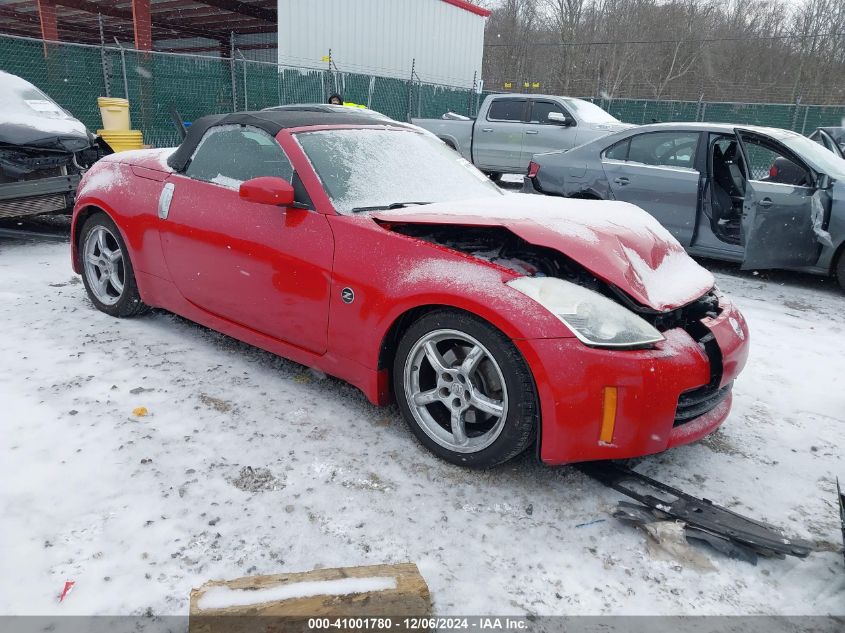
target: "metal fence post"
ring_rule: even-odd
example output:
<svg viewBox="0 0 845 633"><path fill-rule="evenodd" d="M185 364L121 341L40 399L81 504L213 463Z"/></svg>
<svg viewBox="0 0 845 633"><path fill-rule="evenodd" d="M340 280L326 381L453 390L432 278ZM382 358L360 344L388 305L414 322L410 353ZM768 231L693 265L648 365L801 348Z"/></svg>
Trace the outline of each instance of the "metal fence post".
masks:
<svg viewBox="0 0 845 633"><path fill-rule="evenodd" d="M810 105L805 105L804 108L804 114L801 132L802 135L805 135L807 121L809 110Z"/></svg>
<svg viewBox="0 0 845 633"><path fill-rule="evenodd" d="M472 88L468 96L467 112L467 116L472 116L472 107L473 95L475 94L477 85L477 69L473 76Z"/></svg>
<svg viewBox="0 0 845 633"><path fill-rule="evenodd" d="M414 81L415 69L415 57L412 61L410 79L408 85L408 94L406 112L406 121L410 122L411 118L412 98L412 94Z"/></svg>
<svg viewBox="0 0 845 633"><path fill-rule="evenodd" d="M124 88L124 98L128 100L129 99L128 80L125 55L125 50L119 40L115 36L114 40L119 49L121 58L121 69Z"/></svg>
<svg viewBox="0 0 845 633"><path fill-rule="evenodd" d="M244 111L249 110L248 98L247 77L247 60L243 55L238 49L237 53L241 58L243 66L243 83L244 105Z"/></svg>
<svg viewBox="0 0 845 633"><path fill-rule="evenodd" d="M368 93L367 104L367 109L371 108L372 99L374 90L375 76L371 75L370 77Z"/></svg>
<svg viewBox="0 0 845 633"><path fill-rule="evenodd" d="M234 33L233 30L230 34L230 69L231 81L232 107L233 111L238 111L237 94L236 79L235 56L235 44Z"/></svg>
<svg viewBox="0 0 845 633"><path fill-rule="evenodd" d="M98 13L98 26L99 26L101 61L103 75L105 94L106 97L110 97L110 86L109 73L107 69L107 64L105 48L103 22L102 15Z"/></svg>
<svg viewBox="0 0 845 633"><path fill-rule="evenodd" d="M791 126L791 130L795 131L797 124L798 118L798 114L801 102L801 96L799 95L796 100L794 107L793 117Z"/></svg>

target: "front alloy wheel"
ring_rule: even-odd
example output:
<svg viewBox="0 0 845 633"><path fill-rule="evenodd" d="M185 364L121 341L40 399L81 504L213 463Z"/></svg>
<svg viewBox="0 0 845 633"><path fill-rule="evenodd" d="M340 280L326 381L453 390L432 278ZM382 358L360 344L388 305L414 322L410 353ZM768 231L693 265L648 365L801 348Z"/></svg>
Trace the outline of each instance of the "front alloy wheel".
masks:
<svg viewBox="0 0 845 633"><path fill-rule="evenodd" d="M128 250L116 225L105 213L97 212L87 218L82 227L79 236L79 254L85 288L92 303L101 311L115 317L131 317L145 312L148 308L141 300Z"/></svg>
<svg viewBox="0 0 845 633"><path fill-rule="evenodd" d="M430 438L449 450L461 453L478 452L493 443L501 431L507 414L507 389L500 368L488 350L474 338L458 330L434 330L417 341L407 358L404 370L404 386L413 417Z"/></svg>
<svg viewBox="0 0 845 633"><path fill-rule="evenodd" d="M488 467L508 460L524 450L530 442L537 422L537 403L532 379L525 362L510 340L490 325L471 315L455 311L437 311L424 316L407 330L400 341L394 368L394 384L399 405L408 424L419 440L437 455L453 463L479 467Z"/></svg>
<svg viewBox="0 0 845 633"><path fill-rule="evenodd" d="M92 292L98 301L110 306L118 302L124 291L126 274L122 250L114 235L105 227L101 225L92 229L86 237L83 252L84 271Z"/></svg>

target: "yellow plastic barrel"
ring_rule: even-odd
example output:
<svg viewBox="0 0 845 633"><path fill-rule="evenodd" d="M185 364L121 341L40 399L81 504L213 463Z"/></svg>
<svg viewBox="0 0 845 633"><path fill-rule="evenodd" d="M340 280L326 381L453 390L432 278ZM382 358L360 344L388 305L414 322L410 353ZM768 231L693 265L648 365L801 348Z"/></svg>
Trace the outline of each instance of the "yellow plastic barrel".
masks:
<svg viewBox="0 0 845 633"><path fill-rule="evenodd" d="M102 137L115 152L119 152L136 149L142 149L144 145L142 132L139 130L129 130L123 131L103 129L97 131L98 135Z"/></svg>
<svg viewBox="0 0 845 633"><path fill-rule="evenodd" d="M103 123L104 129L109 130L127 131L131 129L129 109L129 104L128 100L121 98L99 97L97 101Z"/></svg>

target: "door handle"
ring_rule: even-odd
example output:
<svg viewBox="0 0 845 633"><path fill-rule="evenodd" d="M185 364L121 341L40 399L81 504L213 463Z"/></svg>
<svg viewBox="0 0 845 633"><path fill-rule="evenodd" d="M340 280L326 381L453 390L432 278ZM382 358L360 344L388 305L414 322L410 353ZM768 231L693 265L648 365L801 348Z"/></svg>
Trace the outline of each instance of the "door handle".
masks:
<svg viewBox="0 0 845 633"><path fill-rule="evenodd" d="M626 177L619 177L615 179L614 180L614 184L615 183L622 186L629 184L630 180Z"/></svg>
<svg viewBox="0 0 845 633"><path fill-rule="evenodd" d="M768 208L772 206L773 202L770 198L766 197L761 200L760 199L759 206L760 206L764 208Z"/></svg>
<svg viewBox="0 0 845 633"><path fill-rule="evenodd" d="M538 134L538 131L536 130L526 130L525 134L530 134L534 135Z"/></svg>
<svg viewBox="0 0 845 633"><path fill-rule="evenodd" d="M491 132L494 130L491 128L482 128L482 132Z"/></svg>

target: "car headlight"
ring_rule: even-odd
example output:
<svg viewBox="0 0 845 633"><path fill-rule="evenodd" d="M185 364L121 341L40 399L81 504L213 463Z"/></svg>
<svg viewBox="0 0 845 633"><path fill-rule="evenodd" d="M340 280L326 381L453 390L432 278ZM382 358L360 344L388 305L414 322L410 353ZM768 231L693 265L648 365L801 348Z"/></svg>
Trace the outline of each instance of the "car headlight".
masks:
<svg viewBox="0 0 845 633"><path fill-rule="evenodd" d="M506 283L511 287L532 299L556 316L569 327L578 339L587 345L596 347L623 348L641 347L664 340L662 334L650 324L626 308L593 291L562 279L549 277L521 277Z"/></svg>

